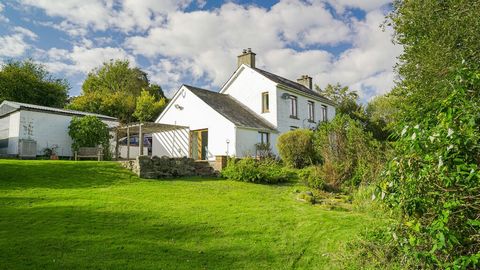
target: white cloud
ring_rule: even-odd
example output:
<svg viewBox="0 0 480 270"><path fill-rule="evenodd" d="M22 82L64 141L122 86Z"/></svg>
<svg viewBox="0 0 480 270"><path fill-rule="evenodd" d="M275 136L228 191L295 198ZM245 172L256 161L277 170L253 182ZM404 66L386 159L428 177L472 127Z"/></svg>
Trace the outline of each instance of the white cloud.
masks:
<svg viewBox="0 0 480 270"><path fill-rule="evenodd" d="M38 36L34 33L28 29L22 27L16 26L13 29L13 31L20 34L25 37L27 37L33 40L36 40Z"/></svg>
<svg viewBox="0 0 480 270"><path fill-rule="evenodd" d="M94 30L106 31L112 28L128 32L136 30L143 31L154 25L162 22L165 15L176 10L182 9L189 5L192 0L164 0L160 1L154 0L144 0L140 1L132 0L74 0L62 1L40 0L21 0L21 4L42 9L49 16L62 18L62 28L68 30L68 33L75 35L83 33L90 28ZM81 31L72 31L76 28L84 29Z"/></svg>
<svg viewBox="0 0 480 270"><path fill-rule="evenodd" d="M350 85L353 89L360 90L361 95L364 100L368 100L372 94L381 94L390 90L393 85L393 67L396 61L396 57L401 53L402 49L399 45L395 45L391 42L392 32L390 28L383 32L380 26L384 19L384 15L380 10L375 10L368 13L364 21L358 21L354 23L354 30L355 34L352 48L345 51L332 63L331 69L315 74L316 81L322 88L328 83L334 83L339 82L345 85Z"/></svg>
<svg viewBox="0 0 480 270"><path fill-rule="evenodd" d="M264 63L267 68L283 71L273 65L290 63L285 66L285 74L301 73L305 71L294 70L290 65L291 59L285 58L283 62L275 58L282 54L286 57L293 57L299 61L308 60L308 64L313 63L312 59L323 61L331 56L327 52L318 50L296 55L294 51L285 49L288 45L293 44L303 47L310 45L329 45L349 41L351 32L349 24L333 18L323 3L310 3L299 1L288 0L279 2L269 10L255 6L244 6L233 3L224 4L218 9L211 11L175 12L170 14L165 24L150 29L146 36L131 36L126 39L125 46L138 55L142 55L154 59L158 57L172 59L184 59L194 79L205 77L212 81L212 86L221 86L235 68L236 56L243 48L252 47L258 55L258 63ZM306 65L299 62L298 67Z"/></svg>
<svg viewBox="0 0 480 270"><path fill-rule="evenodd" d="M0 57L10 58L17 57L24 55L29 48L33 47L25 39L35 40L37 37L37 35L31 31L25 28L21 27L14 27L12 30L13 34L8 35L0 36Z"/></svg>
<svg viewBox="0 0 480 270"><path fill-rule="evenodd" d="M144 56L150 63L143 67L150 75L151 79L164 87L167 92L175 90L185 81L198 83L203 87L219 88L228 78L236 68L236 57L243 48L251 47L257 54L257 66L294 80L302 74L310 74L322 88L328 83L339 82L359 90L363 100L368 100L371 96L388 91L393 84L393 66L401 48L390 43L391 31L382 32L379 26L384 21L384 10L389 0L281 0L269 9L253 5L241 5L230 1L213 10L186 11L186 7L193 3L202 8L207 2L203 0L143 0L74 0L62 1L40 0L21 0L25 5L42 9L47 15L59 18L59 22L47 21L40 24L63 31L72 36L72 49L49 49L43 56L50 71L83 74L111 59L128 59L135 64L135 56ZM36 36L18 30L14 35L0 37L0 54L2 49L1 44L9 42L10 53L21 55L29 48L26 39L34 40ZM354 17L351 8L365 10L366 18L359 20ZM339 44L350 47L345 51L334 54L330 50ZM122 31L120 39L114 32ZM337 13L331 11L330 7L334 8ZM21 44L16 48L13 43Z"/></svg>
<svg viewBox="0 0 480 270"><path fill-rule="evenodd" d="M356 8L364 10L368 12L382 7L392 2L389 0L326 0L327 2L335 8L337 12L343 13L347 8Z"/></svg>
<svg viewBox="0 0 480 270"><path fill-rule="evenodd" d="M123 59L129 60L134 67L136 64L135 58L131 56L121 48L108 47L96 48L88 48L75 45L71 51L55 48L50 49L46 53L46 60L45 64L51 72L64 72L68 74L82 73L85 74L100 66L105 62L118 59L125 60Z"/></svg>
<svg viewBox="0 0 480 270"><path fill-rule="evenodd" d="M2 14L1 14L4 10L5 9L5 5L1 3L0 4L0 24L1 22L6 23L10 22L9 21L9 19Z"/></svg>
<svg viewBox="0 0 480 270"><path fill-rule="evenodd" d="M0 36L0 57L8 57L6 58L17 57L23 55L25 52L30 46L25 42L24 37L20 34L14 34L12 35Z"/></svg>

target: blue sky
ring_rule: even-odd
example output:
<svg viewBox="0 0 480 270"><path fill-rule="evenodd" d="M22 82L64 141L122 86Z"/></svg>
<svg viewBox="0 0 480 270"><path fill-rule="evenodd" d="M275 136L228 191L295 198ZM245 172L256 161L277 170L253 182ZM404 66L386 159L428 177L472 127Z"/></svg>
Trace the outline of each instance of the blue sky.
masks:
<svg viewBox="0 0 480 270"><path fill-rule="evenodd" d="M127 59L147 72L152 81L161 85L169 96L184 83L216 90L226 81L236 68L236 56L245 48L250 47L257 55L257 62L259 67L294 80L302 74L313 76L315 83L322 87L329 83L339 82L359 91L364 101L390 90L394 80L393 66L402 49L391 42L391 29L381 30L380 26L391 4L387 0L296 0L268 1L150 0L70 0L66 1L46 0L14 0L0 3L0 62L16 59L30 58L44 64L56 77L67 78L71 85L70 95L80 95L81 85L87 73L109 59Z"/></svg>

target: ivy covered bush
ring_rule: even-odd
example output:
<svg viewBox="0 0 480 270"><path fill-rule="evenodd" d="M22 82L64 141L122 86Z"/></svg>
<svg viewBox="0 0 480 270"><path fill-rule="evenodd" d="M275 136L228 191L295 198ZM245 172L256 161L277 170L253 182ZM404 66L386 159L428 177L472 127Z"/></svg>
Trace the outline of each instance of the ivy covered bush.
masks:
<svg viewBox="0 0 480 270"><path fill-rule="evenodd" d="M279 136L277 142L277 147L281 158L286 164L288 166L295 168L302 168L314 164L317 160L315 151L313 147L313 131L306 129L296 129L284 133Z"/></svg>
<svg viewBox="0 0 480 270"><path fill-rule="evenodd" d="M292 178L293 176L292 172L285 168L277 161L269 158L259 160L249 157L241 159L236 159L232 158L228 160L227 166L222 171L222 176L229 179L234 180L247 182L273 184L285 182Z"/></svg>
<svg viewBox="0 0 480 270"><path fill-rule="evenodd" d="M480 71L462 70L450 88L451 93L447 98L439 101L434 105L437 109L422 117L418 117L417 125L404 124L395 147L397 157L389 163L385 176L385 180L381 186L382 196L390 206L400 211L401 217L396 231L399 245L406 253L416 259L426 268L449 269L472 269L480 267L480 115Z"/></svg>
<svg viewBox="0 0 480 270"><path fill-rule="evenodd" d="M109 139L110 141L110 136L107 125L101 121L98 117L94 116L85 116L83 117L73 117L71 121L69 126L69 130L68 134L72 139L72 150L77 151L81 147L93 147L102 146L104 153L104 159L110 159L111 157Z"/></svg>

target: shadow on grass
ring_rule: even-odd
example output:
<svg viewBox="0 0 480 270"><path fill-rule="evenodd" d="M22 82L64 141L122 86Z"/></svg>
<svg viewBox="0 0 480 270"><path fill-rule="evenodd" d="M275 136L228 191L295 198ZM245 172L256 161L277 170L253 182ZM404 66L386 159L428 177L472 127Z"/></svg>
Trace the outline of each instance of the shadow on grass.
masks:
<svg viewBox="0 0 480 270"><path fill-rule="evenodd" d="M84 161L80 162L64 161L8 161L2 160L0 164L0 189L29 188L74 188L103 187L126 181L132 181L132 178L139 180L133 173L121 167L118 163L112 162L96 162Z"/></svg>
<svg viewBox="0 0 480 270"><path fill-rule="evenodd" d="M229 269L246 264L252 258L244 257L244 250L222 239L223 235L218 233L219 229L206 223L196 224L183 224L175 220L162 218L157 214L142 211L113 212L103 208L94 209L75 206L66 206L48 207L35 205L29 206L31 201L38 202L36 198L16 198L13 202L11 198L0 198L0 251L0 260L4 269L176 269ZM271 256L265 249L265 261ZM6 201L11 201L15 206L9 206Z"/></svg>

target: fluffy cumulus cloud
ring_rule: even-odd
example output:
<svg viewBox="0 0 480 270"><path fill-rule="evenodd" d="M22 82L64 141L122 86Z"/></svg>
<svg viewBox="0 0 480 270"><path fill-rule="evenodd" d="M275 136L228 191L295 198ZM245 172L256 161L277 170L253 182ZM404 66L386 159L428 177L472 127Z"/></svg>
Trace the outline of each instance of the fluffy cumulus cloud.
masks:
<svg viewBox="0 0 480 270"><path fill-rule="evenodd" d="M367 100L374 95L382 94L390 90L393 85L394 78L393 67L395 64L397 56L401 53L401 47L394 45L391 40L392 36L391 28L384 31L379 27L384 20L384 13L378 10L367 13L365 21L356 21L353 26L354 36L352 47L339 55L339 57L332 62L332 66L327 71L321 72L316 75L316 82L320 85L324 85L330 83L340 82L355 89L364 90L360 92L362 99Z"/></svg>
<svg viewBox="0 0 480 270"><path fill-rule="evenodd" d="M78 46L74 46L72 50L70 51L64 49L52 48L46 51L46 62L43 62L51 72L65 72L70 74L81 73L86 74L103 63L115 59L127 59L134 65L136 65L135 58L129 55L126 51L121 48L107 47L90 48Z"/></svg>
<svg viewBox="0 0 480 270"><path fill-rule="evenodd" d="M192 1L186 0L164 0L160 1L154 0L144 0L140 1L134 0L74 0L62 1L40 0L21 0L20 2L26 6L40 8L49 16L59 17L64 19L64 28L72 30L73 27L87 28L104 31L111 28L115 28L124 31L144 30L162 21L168 13L186 7Z"/></svg>
<svg viewBox="0 0 480 270"><path fill-rule="evenodd" d="M31 47L30 42L37 39L37 35L31 31L25 28L16 26L12 29L11 34L7 35L0 36L0 58L11 58L21 56L25 54Z"/></svg>
<svg viewBox="0 0 480 270"><path fill-rule="evenodd" d="M143 0L77 0L61 1L39 0L19 0L26 11L32 9L41 10L48 17L36 20L36 24L62 31L68 35L71 46L36 50L39 56L53 72L65 72L69 74L84 74L109 59L127 59L146 70L154 82L161 84L170 95L184 82L193 83L216 90L226 81L236 68L236 56L245 48L251 47L257 54L257 66L294 80L302 74L310 74L319 86L323 87L328 83L340 83L359 90L364 101L375 95L384 93L392 87L394 78L393 67L401 49L391 43L391 30L383 31L380 27L389 4L389 0L282 0L268 8L250 4L243 4L239 1L229 1L215 8L204 9L209 1L201 0ZM0 37L0 54L23 55L37 37L26 29L16 29L11 35ZM0 4L0 16L3 8Z"/></svg>

